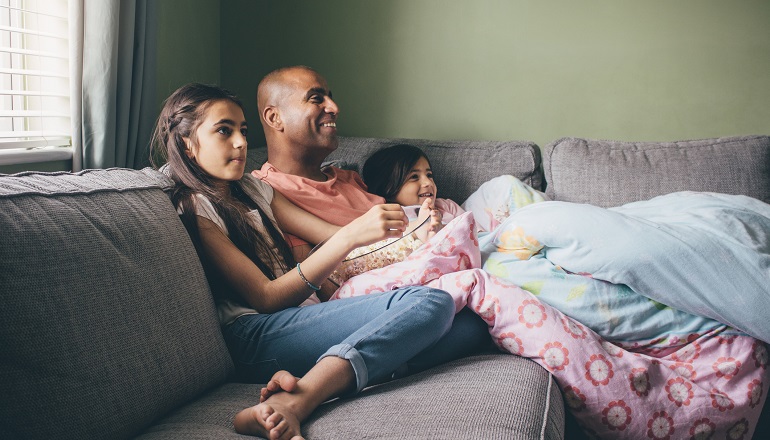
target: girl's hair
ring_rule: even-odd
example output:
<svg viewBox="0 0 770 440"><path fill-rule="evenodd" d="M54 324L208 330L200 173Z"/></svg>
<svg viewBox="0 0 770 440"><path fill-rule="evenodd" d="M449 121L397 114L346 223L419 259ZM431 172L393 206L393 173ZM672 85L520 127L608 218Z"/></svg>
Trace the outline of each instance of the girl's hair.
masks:
<svg viewBox="0 0 770 440"><path fill-rule="evenodd" d="M196 193L204 196L211 202L227 229L230 239L244 254L248 256L270 280L278 277L272 268L281 267L286 271L295 263L291 252L282 235L262 210L244 191L240 181L229 182L233 198L226 198L215 190L214 180L195 161L187 156L185 138L189 138L193 145L197 145L196 132L212 104L221 101L230 101L244 109L239 99L230 92L217 86L192 83L179 88L167 98L159 116L152 138L150 160L156 169L161 162L167 162L164 171L175 183L171 193L172 202L177 209L181 208L181 219L192 239L201 258L206 258L201 248L195 205ZM263 224L275 247L271 245L254 226L247 213L256 208Z"/></svg>
<svg viewBox="0 0 770 440"><path fill-rule="evenodd" d="M376 151L365 161L362 171L362 177L370 192L380 196L390 203L394 202L396 196L408 178L411 171L420 158L425 158L430 167L430 161L424 152L418 147L407 144L398 144Z"/></svg>

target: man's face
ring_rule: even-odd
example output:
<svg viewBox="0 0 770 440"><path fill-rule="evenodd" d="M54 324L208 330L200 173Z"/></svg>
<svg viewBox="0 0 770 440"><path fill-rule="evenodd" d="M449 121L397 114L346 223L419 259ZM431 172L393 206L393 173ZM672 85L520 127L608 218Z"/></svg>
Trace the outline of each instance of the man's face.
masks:
<svg viewBox="0 0 770 440"><path fill-rule="evenodd" d="M294 147L321 148L329 151L329 153L337 148L338 144L336 121L339 110L336 104L332 99L331 93L324 78L312 71L298 69L288 73L287 88L290 92L281 100L280 107L281 118L285 132Z"/></svg>

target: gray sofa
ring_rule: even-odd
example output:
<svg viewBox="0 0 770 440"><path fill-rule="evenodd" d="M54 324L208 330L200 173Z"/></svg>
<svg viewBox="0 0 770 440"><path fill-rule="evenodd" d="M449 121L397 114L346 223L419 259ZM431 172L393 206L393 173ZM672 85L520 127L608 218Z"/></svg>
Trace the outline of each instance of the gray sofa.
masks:
<svg viewBox="0 0 770 440"><path fill-rule="evenodd" d="M233 366L222 339L210 292L195 251L165 192L170 182L155 170L109 169L76 173L24 173L0 176L0 438L210 439L243 438L232 431L232 418L237 411L258 401L259 385L233 382ZM512 174L540 190L547 180L550 197L607 206L682 189L709 190L747 194L770 203L770 138L764 135L671 143L628 143L565 138L548 145L543 152L531 142L434 141L401 139L344 138L331 159L357 165L374 149L397 142L409 142L427 149L442 196L462 202L480 183L500 174ZM456 361L407 378L366 389L358 397L324 403L304 425L304 434L310 439L399 438L559 439L574 434L558 387L546 371L530 360L499 353L485 353ZM250 150L250 167L258 166L264 158L264 149Z"/></svg>

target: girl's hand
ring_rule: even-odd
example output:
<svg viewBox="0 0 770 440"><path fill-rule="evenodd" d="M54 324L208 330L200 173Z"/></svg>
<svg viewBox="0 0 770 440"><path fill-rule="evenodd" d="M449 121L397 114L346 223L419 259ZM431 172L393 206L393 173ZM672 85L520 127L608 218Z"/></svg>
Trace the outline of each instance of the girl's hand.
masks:
<svg viewBox="0 0 770 440"><path fill-rule="evenodd" d="M431 219L429 223L429 229L427 235L427 239L430 239L443 228L442 217L441 212L437 209L431 209Z"/></svg>
<svg viewBox="0 0 770 440"><path fill-rule="evenodd" d="M353 247L358 247L366 245L388 238L402 236L408 225L408 219L399 204L382 204L373 207L363 215L349 223L340 230L350 240Z"/></svg>
<svg viewBox="0 0 770 440"><path fill-rule="evenodd" d="M425 200L420 208L416 224L421 225L426 219L430 218L430 220L424 225L418 228L415 233L420 240L424 242L433 237L442 227L441 218L441 214L433 205L433 200L429 198Z"/></svg>

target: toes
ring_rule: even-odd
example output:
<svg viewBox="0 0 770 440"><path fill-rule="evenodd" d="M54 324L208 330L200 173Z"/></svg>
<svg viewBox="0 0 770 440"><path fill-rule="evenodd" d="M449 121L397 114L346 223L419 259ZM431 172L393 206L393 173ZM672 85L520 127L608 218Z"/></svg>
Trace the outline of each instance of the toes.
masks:
<svg viewBox="0 0 770 440"><path fill-rule="evenodd" d="M262 435L275 426L275 422L268 422L268 418L273 415L274 410L266 405L258 405L258 406L248 408L237 414L233 422L236 431L243 434L258 435Z"/></svg>

